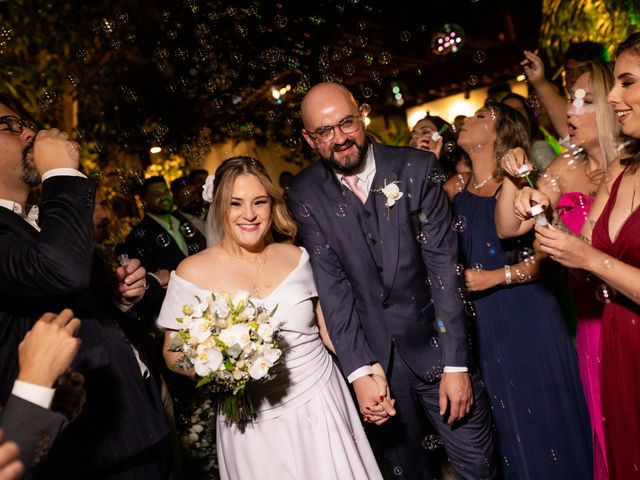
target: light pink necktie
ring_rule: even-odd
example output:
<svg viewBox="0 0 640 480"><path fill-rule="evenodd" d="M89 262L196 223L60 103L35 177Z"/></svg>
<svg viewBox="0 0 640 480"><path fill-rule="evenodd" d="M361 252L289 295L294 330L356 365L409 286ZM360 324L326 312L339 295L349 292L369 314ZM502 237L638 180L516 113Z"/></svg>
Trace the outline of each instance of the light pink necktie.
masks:
<svg viewBox="0 0 640 480"><path fill-rule="evenodd" d="M363 204L366 203L367 197L363 189L358 186L359 179L357 175L345 175L341 177L347 184L352 192L360 199Z"/></svg>

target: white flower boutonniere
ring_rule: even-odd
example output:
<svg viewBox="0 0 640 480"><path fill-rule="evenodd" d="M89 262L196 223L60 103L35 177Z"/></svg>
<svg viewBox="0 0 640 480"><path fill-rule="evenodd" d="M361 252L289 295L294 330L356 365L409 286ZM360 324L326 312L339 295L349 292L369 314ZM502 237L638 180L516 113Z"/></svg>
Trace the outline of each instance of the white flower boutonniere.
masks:
<svg viewBox="0 0 640 480"><path fill-rule="evenodd" d="M390 217L390 210L403 195L398 186L399 181L394 181L388 184L385 178L384 186L373 189L374 192L384 195L385 199L385 204L387 208L387 219L391 218Z"/></svg>

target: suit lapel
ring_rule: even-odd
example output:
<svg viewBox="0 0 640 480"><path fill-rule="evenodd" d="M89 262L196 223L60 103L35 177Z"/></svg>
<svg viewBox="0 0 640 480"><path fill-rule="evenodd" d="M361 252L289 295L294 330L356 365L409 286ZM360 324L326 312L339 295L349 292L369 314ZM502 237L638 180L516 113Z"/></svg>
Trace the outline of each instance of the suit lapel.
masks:
<svg viewBox="0 0 640 480"><path fill-rule="evenodd" d="M383 267L384 295L387 296L393 284L397 271L399 248L399 204L388 209L386 205L386 198L382 193L370 193L376 196L376 207L378 214L378 221L380 237L382 242L381 249L383 253ZM399 167L395 159L385 158L381 150L380 145L372 142L374 147L374 155L376 166L376 174L371 188L383 187L386 181L387 185L395 181L398 181ZM401 191L403 186L399 184Z"/></svg>
<svg viewBox="0 0 640 480"><path fill-rule="evenodd" d="M351 202L345 195L343 187L333 171L328 168L323 166L321 175L322 179L320 183L327 198L328 198L326 215L332 219L332 224L337 226L343 232L349 246L349 253L354 252L370 252L365 233L362 229L358 217L359 213L356 211ZM369 270L368 274L370 278L381 278L373 258L369 255L364 255L360 257L363 266ZM333 218L338 218L336 211L339 204L341 208L346 208L351 219L349 221L333 220ZM335 204L330 200L335 199ZM337 237L342 237L338 233Z"/></svg>

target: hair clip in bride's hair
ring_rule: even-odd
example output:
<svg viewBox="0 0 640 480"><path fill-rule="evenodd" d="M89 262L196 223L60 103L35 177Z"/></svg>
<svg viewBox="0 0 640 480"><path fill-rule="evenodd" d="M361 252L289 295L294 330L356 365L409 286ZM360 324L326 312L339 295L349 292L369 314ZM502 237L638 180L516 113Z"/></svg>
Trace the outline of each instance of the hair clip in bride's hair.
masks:
<svg viewBox="0 0 640 480"><path fill-rule="evenodd" d="M209 203L211 203L213 199L213 186L215 178L215 175L209 175L206 180L203 186L203 190L202 195L203 199Z"/></svg>

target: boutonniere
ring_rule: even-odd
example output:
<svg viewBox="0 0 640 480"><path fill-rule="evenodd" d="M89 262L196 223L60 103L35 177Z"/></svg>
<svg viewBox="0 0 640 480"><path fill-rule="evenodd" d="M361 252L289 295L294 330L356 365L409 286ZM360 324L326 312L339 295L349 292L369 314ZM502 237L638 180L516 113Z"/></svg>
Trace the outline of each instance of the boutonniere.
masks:
<svg viewBox="0 0 640 480"><path fill-rule="evenodd" d="M380 186L372 190L373 192L381 194L385 197L385 204L387 208L387 221L390 217L390 210L403 195L398 186L399 181L394 181L388 184L385 178L384 186Z"/></svg>

